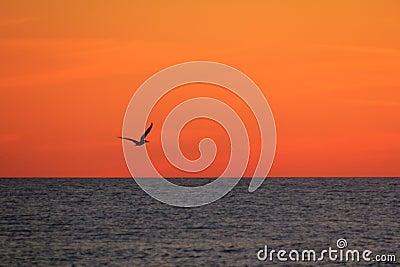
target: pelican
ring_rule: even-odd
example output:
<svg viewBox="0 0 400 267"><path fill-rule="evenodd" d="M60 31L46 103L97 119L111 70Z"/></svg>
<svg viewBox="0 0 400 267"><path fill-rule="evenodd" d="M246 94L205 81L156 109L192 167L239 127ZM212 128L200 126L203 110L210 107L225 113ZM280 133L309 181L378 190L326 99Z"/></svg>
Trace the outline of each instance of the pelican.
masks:
<svg viewBox="0 0 400 267"><path fill-rule="evenodd" d="M143 135L141 136L140 141L135 140L130 138L122 137L118 137L125 140L132 141L137 146L141 146L148 142L150 142L144 138L146 138L146 137L150 132L152 128L153 124L152 122L151 124L147 129Z"/></svg>

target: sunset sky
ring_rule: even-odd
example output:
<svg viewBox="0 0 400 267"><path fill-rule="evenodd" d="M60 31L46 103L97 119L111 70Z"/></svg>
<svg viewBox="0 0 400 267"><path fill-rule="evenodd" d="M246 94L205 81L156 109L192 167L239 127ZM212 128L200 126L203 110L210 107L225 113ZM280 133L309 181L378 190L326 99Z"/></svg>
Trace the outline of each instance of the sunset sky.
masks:
<svg viewBox="0 0 400 267"><path fill-rule="evenodd" d="M216 61L229 65L245 73L261 88L274 114L277 131L277 147L275 160L269 176L400 176L400 1L272 1L202 1L196 2L184 1L1 1L0 9L0 177L129 177L119 138L126 107L138 87L153 74L171 65L194 60ZM179 88L167 96L158 108L162 111L152 118L155 126L149 137L154 155L160 140L160 124L168 111L181 101L200 94L220 99L235 108L245 119L250 110L240 101L220 88L197 84ZM219 154L214 166L201 175L216 176L226 163L229 147L225 133L220 126L205 120L193 122L184 129L181 139L183 152L190 158L198 157L197 143L211 131L218 137ZM156 164L162 174L168 176L185 175L172 168L160 155ZM251 160L246 175L250 175L257 160L257 142L252 144ZM254 123L249 119L247 126L252 130Z"/></svg>

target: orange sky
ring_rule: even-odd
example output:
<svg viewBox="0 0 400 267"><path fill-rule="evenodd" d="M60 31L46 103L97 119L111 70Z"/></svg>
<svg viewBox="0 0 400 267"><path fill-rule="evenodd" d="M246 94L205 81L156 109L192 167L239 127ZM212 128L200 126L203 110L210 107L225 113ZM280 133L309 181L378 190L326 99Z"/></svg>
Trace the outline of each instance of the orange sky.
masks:
<svg viewBox="0 0 400 267"><path fill-rule="evenodd" d="M149 1L115 1L109 2L85 1L1 1L0 9L0 176L9 177L130 176L124 161L120 140L115 137L120 135L125 109L136 89L149 77L163 68L182 62L196 60L216 61L230 65L247 74L263 91L274 113L278 139L276 157L269 176L400 176L400 2L396 1L276 1L228 1L216 4L212 1L189 2ZM183 150L188 157L195 158L198 153L191 142L205 137L204 126L219 133L222 149L228 145L223 130L207 121L192 122L184 131L197 133L190 141L182 134ZM245 114L246 110L239 102L210 87L206 92L228 102ZM217 165L208 170L207 176L217 175L221 166L226 162L226 153L220 153ZM158 166L165 175L178 175L160 157ZM152 144L157 145L159 140L158 120L163 121L161 116L156 119ZM178 97L169 96L162 104L167 111L182 94ZM252 151L248 175L257 158Z"/></svg>

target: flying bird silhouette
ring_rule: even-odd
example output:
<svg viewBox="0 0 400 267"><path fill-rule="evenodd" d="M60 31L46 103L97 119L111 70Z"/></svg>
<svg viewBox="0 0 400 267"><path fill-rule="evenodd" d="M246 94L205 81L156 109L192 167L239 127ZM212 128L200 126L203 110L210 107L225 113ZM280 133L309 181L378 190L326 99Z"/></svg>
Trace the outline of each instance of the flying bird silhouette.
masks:
<svg viewBox="0 0 400 267"><path fill-rule="evenodd" d="M153 126L153 123L151 123L151 124L147 129L143 135L141 136L140 141L135 140L130 138L123 137L119 137L119 138L130 141L134 143L135 143L136 146L140 146L145 144L146 142L150 142L144 138L146 138L146 137L150 132Z"/></svg>

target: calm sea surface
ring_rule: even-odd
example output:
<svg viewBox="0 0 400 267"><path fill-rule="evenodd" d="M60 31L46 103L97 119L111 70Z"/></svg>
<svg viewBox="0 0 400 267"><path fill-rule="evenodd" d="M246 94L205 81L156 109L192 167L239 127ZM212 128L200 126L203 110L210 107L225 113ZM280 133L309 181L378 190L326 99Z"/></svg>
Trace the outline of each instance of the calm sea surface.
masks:
<svg viewBox="0 0 400 267"><path fill-rule="evenodd" d="M257 260L257 252L266 245L270 249L301 250L310 249L320 251L329 247L336 248L336 239L345 238L348 244L348 249L371 250L374 254L395 254L398 265L400 262L400 179L373 178L357 179L344 178L314 179L291 178L267 179L259 189L253 193L246 191L250 179L243 179L235 189L217 202L197 208L176 208L158 202L142 191L132 179L0 179L0 266L98 266L102 265L117 266L266 266L274 263ZM330 266L344 266L353 264L326 260L318 263ZM317 265L309 262L284 263L275 261L279 266ZM200 179L180 180L174 183L198 184ZM395 264L382 263L378 265L375 261L374 266L394 266ZM361 267L367 263L358 263Z"/></svg>

